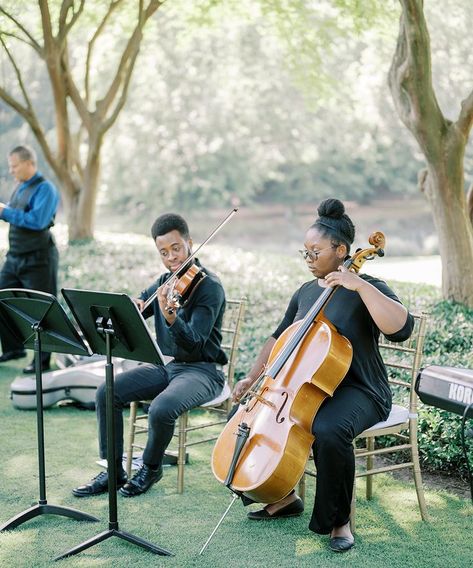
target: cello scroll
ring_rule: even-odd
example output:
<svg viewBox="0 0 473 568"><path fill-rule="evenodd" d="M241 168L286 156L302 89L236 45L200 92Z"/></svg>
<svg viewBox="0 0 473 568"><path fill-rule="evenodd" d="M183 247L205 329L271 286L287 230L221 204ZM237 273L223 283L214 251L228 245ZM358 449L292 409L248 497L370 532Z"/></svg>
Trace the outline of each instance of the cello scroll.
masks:
<svg viewBox="0 0 473 568"><path fill-rule="evenodd" d="M385 236L382 232L378 231L372 233L367 241L373 246L363 249L358 249L351 258L350 267L348 268L357 274L366 260L372 260L376 256L383 257L385 253L384 250L386 241Z"/></svg>

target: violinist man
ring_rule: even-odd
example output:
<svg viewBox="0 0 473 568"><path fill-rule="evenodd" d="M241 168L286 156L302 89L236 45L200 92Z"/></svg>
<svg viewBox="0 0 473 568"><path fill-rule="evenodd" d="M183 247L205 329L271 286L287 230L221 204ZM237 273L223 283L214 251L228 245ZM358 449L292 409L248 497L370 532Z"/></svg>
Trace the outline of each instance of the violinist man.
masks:
<svg viewBox="0 0 473 568"><path fill-rule="evenodd" d="M157 218L152 227L151 234L163 264L168 271L159 277L157 281L142 292L137 304L142 309L147 299L157 292L156 299L142 312L145 318L154 315L156 338L163 354L174 357L173 361L165 366L144 364L117 376L115 382L114 416L116 432L117 486L121 495L130 498L144 493L163 476L163 456L172 438L176 419L184 412L211 400L220 394L224 384L224 376L220 367L228 362L221 345L221 328L225 305L225 293L217 276L201 266L196 258L194 262L205 275L197 284L183 307L168 304L169 279L192 254L192 241L186 221L179 214L167 213ZM143 455L143 465L129 481L122 465L123 443L123 407L131 402L151 399L148 417L149 427L147 442ZM105 383L97 391L96 402L100 458L106 458L107 454ZM105 493L108 489L108 472L101 472L89 482L76 488L72 492L77 498Z"/></svg>
<svg viewBox="0 0 473 568"><path fill-rule="evenodd" d="M309 528L317 534L330 534L329 546L332 551L345 552L355 545L349 522L355 470L355 463L352 443L355 437L374 424L387 418L391 407L391 395L387 379L387 373L378 348L378 339L381 331L390 341L405 341L412 332L414 321L412 316L385 282L367 275L359 275L346 269L342 265L354 240L355 228L350 218L346 215L343 203L336 199L327 199L318 207L318 217L306 232L304 248L301 252L314 278L301 286L292 296L282 321L263 347L249 375L235 386L233 397L236 403L256 381L269 358L271 350L282 333L294 322L302 319L327 287L340 287L323 309L325 316L352 345L353 358L347 373L332 397L327 397L315 417L311 431L315 437L313 452L317 472L315 501ZM281 500L267 505L262 509L248 513L248 518L256 521L301 515L303 511L303 502L293 491Z"/></svg>

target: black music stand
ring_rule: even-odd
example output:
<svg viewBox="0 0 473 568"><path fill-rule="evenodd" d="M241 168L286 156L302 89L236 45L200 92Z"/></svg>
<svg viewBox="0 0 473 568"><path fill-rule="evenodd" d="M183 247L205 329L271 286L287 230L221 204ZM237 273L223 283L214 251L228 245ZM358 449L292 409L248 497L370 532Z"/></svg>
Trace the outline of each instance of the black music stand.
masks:
<svg viewBox="0 0 473 568"><path fill-rule="evenodd" d="M30 508L18 514L0 526L0 531L10 530L31 519L43 514L54 514L69 517L77 520L98 522L98 518L74 509L48 504L46 497L45 464L43 410L41 356L43 351L82 355L90 355L90 351L80 337L55 297L51 294L25 289L5 289L0 291L0 323L5 330L12 335L27 348L34 349L35 355L37 418L38 457L39 473L39 491L40 495L38 503Z"/></svg>
<svg viewBox="0 0 473 568"><path fill-rule="evenodd" d="M122 294L70 289L62 289L62 293L93 352L107 356L106 371L106 418L107 440L108 492L109 498L109 528L54 559L58 560L78 553L113 536L116 536L139 546L156 554L170 556L172 553L130 533L120 530L117 518L117 499L115 430L113 409L114 403L114 377L112 356L160 365L164 364L165 358L152 336L138 308L129 296Z"/></svg>

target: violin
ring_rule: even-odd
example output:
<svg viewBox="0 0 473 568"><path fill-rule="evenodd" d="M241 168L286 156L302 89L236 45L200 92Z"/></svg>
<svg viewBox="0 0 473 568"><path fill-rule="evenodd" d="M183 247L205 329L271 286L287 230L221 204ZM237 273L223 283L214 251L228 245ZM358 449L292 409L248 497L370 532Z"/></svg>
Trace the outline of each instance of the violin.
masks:
<svg viewBox="0 0 473 568"><path fill-rule="evenodd" d="M173 279L169 286L166 298L167 303L166 308L169 314L174 313L175 309L185 306L187 304L198 285L206 276L201 267L194 263L188 268L180 271L177 278Z"/></svg>
<svg viewBox="0 0 473 568"><path fill-rule="evenodd" d="M169 314L174 313L175 309L184 306L189 300L196 287L206 276L202 269L194 263L190 264L196 255L236 213L239 210L235 207L225 218L210 234L204 241L175 271L161 286L168 285L167 300L167 304L166 308ZM158 294L158 288L145 302L141 310L143 312L156 298Z"/></svg>
<svg viewBox="0 0 473 568"><path fill-rule="evenodd" d="M324 308L339 286L325 289L303 319L294 323L283 332L274 345L264 370L253 386L244 394L238 410L228 422L217 440L212 456L212 469L216 478L238 496L244 495L256 502L273 503L285 497L296 485L303 474L314 439L312 425L317 412L326 398L332 396L348 371L352 360L352 347L348 339L341 335L324 315ZM385 237L378 231L369 237L370 248L356 251L353 257L348 257L342 265L357 273L365 261L384 254Z"/></svg>

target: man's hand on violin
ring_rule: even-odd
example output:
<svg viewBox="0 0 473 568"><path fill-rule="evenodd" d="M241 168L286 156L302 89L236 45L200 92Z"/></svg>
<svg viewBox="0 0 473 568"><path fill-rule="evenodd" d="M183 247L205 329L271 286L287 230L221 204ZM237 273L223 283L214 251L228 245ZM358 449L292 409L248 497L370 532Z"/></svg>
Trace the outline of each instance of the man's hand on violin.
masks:
<svg viewBox="0 0 473 568"><path fill-rule="evenodd" d="M169 288L169 284L164 284L158 288L158 293L157 297L160 309L167 322L171 325L175 320L177 316L176 314L177 306L169 304L168 296Z"/></svg>
<svg viewBox="0 0 473 568"><path fill-rule="evenodd" d="M325 276L325 281L328 286L333 287L338 286L342 286L349 290L358 291L365 282L359 275L351 271L344 267L340 267L339 270L331 272Z"/></svg>
<svg viewBox="0 0 473 568"><path fill-rule="evenodd" d="M250 378L246 378L237 382L233 390L232 395L232 400L234 403L238 403L247 390L248 391L253 383L253 380Z"/></svg>

